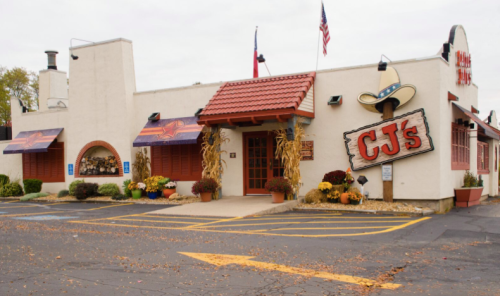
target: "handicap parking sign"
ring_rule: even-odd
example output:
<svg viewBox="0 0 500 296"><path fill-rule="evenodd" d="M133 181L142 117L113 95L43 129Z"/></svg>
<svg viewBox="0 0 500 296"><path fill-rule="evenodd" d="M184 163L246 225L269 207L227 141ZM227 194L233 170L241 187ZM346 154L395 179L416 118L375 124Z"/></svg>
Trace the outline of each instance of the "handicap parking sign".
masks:
<svg viewBox="0 0 500 296"><path fill-rule="evenodd" d="M74 174L73 165L74 164L68 164L68 175L72 175Z"/></svg>
<svg viewBox="0 0 500 296"><path fill-rule="evenodd" d="M124 173L126 174L130 173L130 167L129 162L124 162Z"/></svg>

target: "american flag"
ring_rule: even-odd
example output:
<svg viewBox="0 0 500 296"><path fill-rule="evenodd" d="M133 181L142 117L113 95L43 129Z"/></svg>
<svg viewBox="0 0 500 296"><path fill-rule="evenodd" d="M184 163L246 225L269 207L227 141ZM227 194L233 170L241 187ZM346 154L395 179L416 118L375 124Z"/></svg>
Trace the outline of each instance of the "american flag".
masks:
<svg viewBox="0 0 500 296"><path fill-rule="evenodd" d="M327 45L330 40L329 30L328 27L327 20L324 8L324 5L322 1L322 11L321 16L320 31L324 32L323 33L323 52L326 57L327 51Z"/></svg>

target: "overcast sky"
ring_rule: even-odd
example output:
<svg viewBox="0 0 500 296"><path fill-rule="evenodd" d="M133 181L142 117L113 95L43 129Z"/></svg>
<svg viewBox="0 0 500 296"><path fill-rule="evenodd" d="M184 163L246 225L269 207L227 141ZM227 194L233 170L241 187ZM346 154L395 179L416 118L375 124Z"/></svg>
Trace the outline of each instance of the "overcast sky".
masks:
<svg viewBox="0 0 500 296"><path fill-rule="evenodd" d="M276 75L315 70L318 43L320 0L234 0L148 1L105 0L93 1L0 0L0 65L9 68L16 66L35 71L47 68L45 49L58 49L58 69L68 71L70 38L78 38L93 41L100 41L122 37L133 41L137 87L138 91L158 89L190 85L196 82L205 83L252 78L253 68L254 29L258 25L258 52L264 54L271 74ZM486 117L490 109L495 109L500 115L500 0L453 1L443 0L380 0L356 1L324 0L331 38L327 57L319 56L319 70L324 69L377 63L382 53L394 60L408 59L435 55L447 40L452 25L463 24L467 35L472 59L473 80L479 87L480 118ZM267 72L261 63L260 76L267 76ZM76 41L74 45L84 44Z"/></svg>

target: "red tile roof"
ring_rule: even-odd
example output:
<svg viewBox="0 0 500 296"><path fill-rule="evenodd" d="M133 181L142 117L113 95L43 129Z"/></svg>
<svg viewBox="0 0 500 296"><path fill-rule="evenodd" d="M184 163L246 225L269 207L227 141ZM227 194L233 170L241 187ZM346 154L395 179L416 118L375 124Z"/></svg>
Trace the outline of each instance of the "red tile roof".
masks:
<svg viewBox="0 0 500 296"><path fill-rule="evenodd" d="M226 114L243 113L270 110L286 109L290 108L297 109L312 85L313 85L316 73L312 72L307 74L288 75L286 76L265 78L236 82L226 82L220 88L200 114L200 116L206 116Z"/></svg>

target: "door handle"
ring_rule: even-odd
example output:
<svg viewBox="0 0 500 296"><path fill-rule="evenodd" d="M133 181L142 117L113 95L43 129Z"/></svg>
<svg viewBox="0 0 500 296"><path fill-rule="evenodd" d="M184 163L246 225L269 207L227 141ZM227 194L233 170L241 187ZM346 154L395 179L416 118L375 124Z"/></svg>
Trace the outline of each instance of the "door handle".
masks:
<svg viewBox="0 0 500 296"><path fill-rule="evenodd" d="M269 162L269 169L272 170L273 168L273 162L272 158Z"/></svg>

